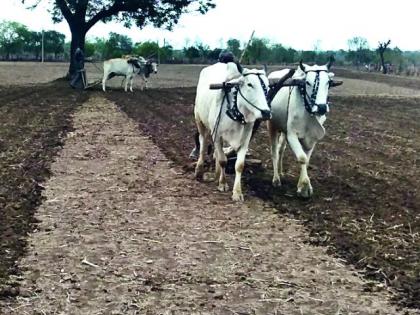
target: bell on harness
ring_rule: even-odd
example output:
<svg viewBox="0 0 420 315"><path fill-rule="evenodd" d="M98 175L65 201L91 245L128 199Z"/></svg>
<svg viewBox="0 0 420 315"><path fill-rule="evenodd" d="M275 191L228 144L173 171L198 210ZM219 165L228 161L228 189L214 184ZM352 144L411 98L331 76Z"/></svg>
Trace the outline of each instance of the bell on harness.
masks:
<svg viewBox="0 0 420 315"><path fill-rule="evenodd" d="M242 124L246 124L246 122L244 118L243 114L238 111L237 107L230 107L232 108L228 108L226 111L227 116L234 121L238 122Z"/></svg>
<svg viewBox="0 0 420 315"><path fill-rule="evenodd" d="M229 98L227 95L228 92L225 90L227 102L227 106L226 115L231 119L242 124L247 124L243 115L239 110L237 104L238 89L234 86L233 97L233 104L230 103Z"/></svg>
<svg viewBox="0 0 420 315"><path fill-rule="evenodd" d="M320 116L324 115L329 112L329 108L328 104L315 104L317 105L313 105L311 109L311 114L313 114L320 115Z"/></svg>

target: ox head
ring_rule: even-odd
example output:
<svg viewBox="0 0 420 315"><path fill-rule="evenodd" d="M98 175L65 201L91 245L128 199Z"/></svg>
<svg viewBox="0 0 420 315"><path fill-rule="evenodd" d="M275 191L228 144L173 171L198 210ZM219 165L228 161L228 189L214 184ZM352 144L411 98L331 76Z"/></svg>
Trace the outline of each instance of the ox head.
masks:
<svg viewBox="0 0 420 315"><path fill-rule="evenodd" d="M157 63L152 60L148 60L144 62L144 73L147 78L149 77L151 73L157 73Z"/></svg>
<svg viewBox="0 0 420 315"><path fill-rule="evenodd" d="M310 66L301 62L293 78L300 82L299 84L301 93L304 100L306 109L312 114L322 115L326 114L329 110L328 95L330 87L334 87L342 84L343 82L333 80L334 75L335 74L329 71L333 61L332 57L327 64L322 66L316 65Z"/></svg>
<svg viewBox="0 0 420 315"><path fill-rule="evenodd" d="M253 70L243 69L242 73L240 77L229 82L236 87L234 94L234 101L238 110L243 115L244 123L250 123L255 122L255 120L261 119L266 120L271 118L271 111L267 103L266 97L268 89L268 79L264 70L251 69Z"/></svg>

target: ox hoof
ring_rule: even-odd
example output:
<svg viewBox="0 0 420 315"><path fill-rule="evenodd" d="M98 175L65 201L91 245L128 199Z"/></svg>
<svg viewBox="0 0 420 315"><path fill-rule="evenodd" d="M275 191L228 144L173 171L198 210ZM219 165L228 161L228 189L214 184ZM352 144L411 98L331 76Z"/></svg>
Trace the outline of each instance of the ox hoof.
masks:
<svg viewBox="0 0 420 315"><path fill-rule="evenodd" d="M219 184L218 186L218 190L221 192L227 192L229 189L229 187L227 183L223 184Z"/></svg>
<svg viewBox="0 0 420 315"><path fill-rule="evenodd" d="M198 153L199 153L197 149L198 148L194 148L191 152L189 156L189 159L193 160L197 160L198 158Z"/></svg>
<svg viewBox="0 0 420 315"><path fill-rule="evenodd" d="M196 179L198 180L202 180L203 178L203 176L204 172L203 167L197 167L195 170L195 174L194 174Z"/></svg>
<svg viewBox="0 0 420 315"><path fill-rule="evenodd" d="M313 194L313 190L311 186L306 186L299 190L298 188L297 194L299 197L304 198L306 199L311 197Z"/></svg>
<svg viewBox="0 0 420 315"><path fill-rule="evenodd" d="M281 181L280 178L273 178L272 182L272 186L275 187L281 187L282 183L281 185Z"/></svg>
<svg viewBox="0 0 420 315"><path fill-rule="evenodd" d="M244 200L243 194L242 193L238 193L234 192L232 196L232 200L236 202L243 202Z"/></svg>

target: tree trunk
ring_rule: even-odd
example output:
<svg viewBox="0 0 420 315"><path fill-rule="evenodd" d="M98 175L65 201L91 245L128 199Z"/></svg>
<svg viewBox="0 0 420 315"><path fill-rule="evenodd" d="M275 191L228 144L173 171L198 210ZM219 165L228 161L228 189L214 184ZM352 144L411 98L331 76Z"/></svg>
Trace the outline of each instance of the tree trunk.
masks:
<svg viewBox="0 0 420 315"><path fill-rule="evenodd" d="M67 73L68 78L72 78L76 71L74 56L74 53L77 48L80 48L84 53L85 46L85 42L86 30L85 30L81 27L79 23L74 23L79 25L74 25L70 27L72 36L71 40L70 55L70 64L68 74Z"/></svg>
<svg viewBox="0 0 420 315"><path fill-rule="evenodd" d="M384 52L380 51L379 52L381 61L382 69L383 74L387 74L387 69L385 65L384 58Z"/></svg>

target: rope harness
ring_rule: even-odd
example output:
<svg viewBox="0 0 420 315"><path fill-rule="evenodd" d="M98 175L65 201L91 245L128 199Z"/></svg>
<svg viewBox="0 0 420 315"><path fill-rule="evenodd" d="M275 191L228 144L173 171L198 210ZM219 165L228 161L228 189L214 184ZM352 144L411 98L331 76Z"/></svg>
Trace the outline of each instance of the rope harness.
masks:
<svg viewBox="0 0 420 315"><path fill-rule="evenodd" d="M212 134L213 141L215 141L219 124L220 124L221 116L223 105L226 100L227 105L226 114L230 119L243 125L247 124L246 123L244 115L241 113L238 107L238 94L251 106L260 111L263 112L259 107L255 105L244 96L239 86L234 85L224 82L222 88L224 93L219 112ZM257 76L259 80L265 96L267 99L268 91L267 87L261 77L262 74L254 73L249 73L242 76L255 75ZM232 94L232 101L231 103L230 94Z"/></svg>
<svg viewBox="0 0 420 315"><path fill-rule="evenodd" d="M227 110L226 112L227 116L233 120L242 124L246 124L244 116L239 110L238 105L238 94L251 106L258 110L262 112L262 110L256 106L246 98L243 94L241 90L238 86L234 86L232 94L233 94L233 102L232 106L229 100L229 97L226 97L227 101ZM257 76L259 80L265 96L267 98L268 91L267 87L261 77L261 74L249 73L242 76L255 75ZM224 89L225 95L227 95L230 91L230 89Z"/></svg>

